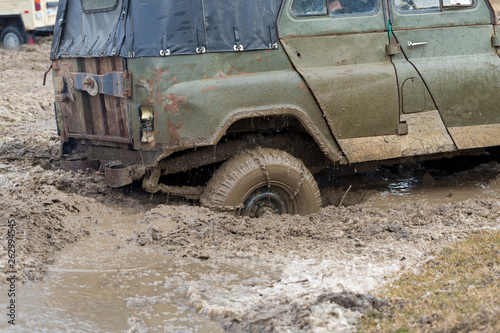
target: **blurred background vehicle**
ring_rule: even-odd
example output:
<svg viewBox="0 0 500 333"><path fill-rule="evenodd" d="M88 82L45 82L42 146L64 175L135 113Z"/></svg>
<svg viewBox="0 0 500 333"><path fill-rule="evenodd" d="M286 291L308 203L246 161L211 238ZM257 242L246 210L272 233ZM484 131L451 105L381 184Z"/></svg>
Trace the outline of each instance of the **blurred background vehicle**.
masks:
<svg viewBox="0 0 500 333"><path fill-rule="evenodd" d="M0 0L0 41L6 49L17 49L21 44L32 43L35 35L45 35L53 33L57 11L59 1L35 0Z"/></svg>

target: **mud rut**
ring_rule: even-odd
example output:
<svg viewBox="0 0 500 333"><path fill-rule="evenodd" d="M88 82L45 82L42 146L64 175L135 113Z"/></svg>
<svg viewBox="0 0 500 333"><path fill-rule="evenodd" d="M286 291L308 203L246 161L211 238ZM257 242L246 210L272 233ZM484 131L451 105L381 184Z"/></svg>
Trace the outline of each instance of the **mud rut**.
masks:
<svg viewBox="0 0 500 333"><path fill-rule="evenodd" d="M42 87L43 72L48 68L49 40L39 40L35 46L26 46L17 51L0 50L0 215L2 227L12 218L17 222L17 268L25 282L20 288L21 301L19 331L41 330L116 331L216 332L226 330L237 332L326 332L355 330L354 325L365 310L384 306L384 301L369 295L407 270L418 272L421 265L432 258L433 252L478 230L498 229L500 225L500 169L497 156L487 156L455 161L464 165L452 171L441 164L430 164L419 168L403 166L379 169L376 173L344 178L322 190L324 206L320 213L309 216L267 216L258 219L236 218L164 196L149 196L135 186L115 191L106 187L99 173L66 173L58 169L58 143L53 115L51 83ZM5 233L0 230L2 281L6 271ZM1 320L0 330L6 329L6 322Z"/></svg>

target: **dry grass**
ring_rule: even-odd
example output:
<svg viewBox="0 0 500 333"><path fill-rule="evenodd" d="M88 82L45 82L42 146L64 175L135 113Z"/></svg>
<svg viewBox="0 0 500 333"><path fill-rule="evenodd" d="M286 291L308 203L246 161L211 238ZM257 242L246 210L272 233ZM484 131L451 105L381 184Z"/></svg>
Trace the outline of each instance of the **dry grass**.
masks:
<svg viewBox="0 0 500 333"><path fill-rule="evenodd" d="M387 298L392 306L381 313L371 313L364 316L359 325L359 332L500 332L500 231L488 233L481 233L474 235L468 239L442 251L432 260L426 263L422 270L408 273L392 285L381 292L379 297Z"/></svg>

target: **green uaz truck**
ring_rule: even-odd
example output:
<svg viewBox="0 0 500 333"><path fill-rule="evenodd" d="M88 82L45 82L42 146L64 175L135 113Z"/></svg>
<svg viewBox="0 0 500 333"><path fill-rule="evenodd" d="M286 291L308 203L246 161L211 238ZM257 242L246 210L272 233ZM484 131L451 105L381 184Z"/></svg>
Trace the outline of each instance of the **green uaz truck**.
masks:
<svg viewBox="0 0 500 333"><path fill-rule="evenodd" d="M368 163L388 163L473 153L488 147L500 146L500 39L498 21L488 0L234 0L154 0L60 0L51 54L55 95L55 109L63 153L69 164L97 161L105 166L106 183L118 187L140 180L144 189L152 193L160 191L199 200L203 205L238 215L259 216L270 213L307 214L316 212L322 203L314 175L328 165L360 167Z"/></svg>

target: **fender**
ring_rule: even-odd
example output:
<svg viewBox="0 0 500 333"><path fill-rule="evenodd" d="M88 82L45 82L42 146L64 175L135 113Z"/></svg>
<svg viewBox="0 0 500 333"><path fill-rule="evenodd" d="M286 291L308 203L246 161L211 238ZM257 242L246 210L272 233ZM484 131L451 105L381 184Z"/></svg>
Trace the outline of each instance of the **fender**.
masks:
<svg viewBox="0 0 500 333"><path fill-rule="evenodd" d="M136 117L134 128L134 148L140 150L162 150L163 154L155 160L160 160L175 152L195 147L216 145L233 123L240 119L282 115L291 115L298 119L330 160L342 163L345 159L335 141L316 101L301 77L291 66L287 57L283 50L276 51L255 51L253 56L237 57L233 54L216 54L198 55L196 65L190 55L153 60L155 71L145 66L143 73L134 77L134 95L131 107L132 114ZM133 112L144 105L154 108L154 141L146 143L140 143L138 112ZM191 66L190 76L194 78L181 82L187 66ZM131 58L128 69L137 74L136 60ZM210 74L210 68L222 67L228 70ZM238 64L243 59L246 63ZM272 57L279 57L278 61Z"/></svg>

